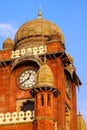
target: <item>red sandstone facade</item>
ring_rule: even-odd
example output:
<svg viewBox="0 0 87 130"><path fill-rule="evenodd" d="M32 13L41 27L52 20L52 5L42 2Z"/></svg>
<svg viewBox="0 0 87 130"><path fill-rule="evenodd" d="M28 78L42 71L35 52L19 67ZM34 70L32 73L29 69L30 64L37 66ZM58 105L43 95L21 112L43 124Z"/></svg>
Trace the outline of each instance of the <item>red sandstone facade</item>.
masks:
<svg viewBox="0 0 87 130"><path fill-rule="evenodd" d="M8 120L3 120L1 116L0 114L0 120L4 121L1 121L6 123L0 123L0 130L53 130L77 130L77 112L76 107L77 109L76 102L76 86L82 85L76 73L75 69L73 65L73 61L70 55L66 54L64 46L63 37L63 35L59 32L55 30L52 35L52 31L48 36L42 36L41 34L36 36L31 36L23 38L24 32L22 35L20 30L17 31L15 43L13 46L15 47L8 49L10 48L5 46L9 46L10 42L7 42L3 43L4 48L0 52L0 113L2 113L5 115L8 111L10 113L23 111L26 112L27 110L34 111L34 116L32 120L33 121L24 121L17 123L7 123L7 121ZM22 71L31 68L29 69L33 68L35 69L37 73L43 61L44 57L47 59L47 64L50 68L53 74L54 78L54 86L58 91L59 92L58 96L54 96L53 90L48 90L49 86L47 86L46 90L42 89L41 90L39 89L35 95L30 93L32 90L32 86L28 89L24 88L23 89L18 86L19 84L18 78ZM32 49L34 53L35 54L26 53L28 54L24 53L22 56L19 53L15 54L15 58L12 57L12 51L20 50L22 49L26 49L26 45L28 49L29 48L35 48L33 47L39 48L40 46L44 46L46 47L45 51L43 48L36 56L36 50ZM42 23L41 20L43 23L48 25L49 23L44 22L43 18L38 18L37 21L32 20L34 21L32 22L36 22L37 27L39 23L43 31ZM21 36L19 38L19 33ZM9 118L10 122L11 122L11 119ZM34 86L37 88L37 85ZM29 25L31 24L33 23L29 23ZM18 37L19 39L17 39L17 35ZM49 97L48 95L50 95L50 99ZM24 83L24 81L21 82ZM42 97L40 96L43 95Z"/></svg>

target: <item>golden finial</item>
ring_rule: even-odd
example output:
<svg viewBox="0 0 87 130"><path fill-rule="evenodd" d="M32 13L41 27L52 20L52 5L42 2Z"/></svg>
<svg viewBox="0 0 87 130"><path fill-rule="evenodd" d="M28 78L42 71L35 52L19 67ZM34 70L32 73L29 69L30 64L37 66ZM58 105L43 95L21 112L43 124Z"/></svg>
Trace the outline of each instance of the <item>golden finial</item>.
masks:
<svg viewBox="0 0 87 130"><path fill-rule="evenodd" d="M41 6L39 6L38 17L38 18L42 18L42 13Z"/></svg>
<svg viewBox="0 0 87 130"><path fill-rule="evenodd" d="M79 115L81 115L80 108L79 110Z"/></svg>

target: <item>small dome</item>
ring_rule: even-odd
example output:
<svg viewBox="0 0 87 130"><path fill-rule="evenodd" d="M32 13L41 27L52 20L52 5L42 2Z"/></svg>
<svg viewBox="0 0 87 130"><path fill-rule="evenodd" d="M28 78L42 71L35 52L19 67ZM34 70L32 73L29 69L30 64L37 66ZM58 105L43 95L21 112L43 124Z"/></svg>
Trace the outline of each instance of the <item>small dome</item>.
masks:
<svg viewBox="0 0 87 130"><path fill-rule="evenodd" d="M50 87L54 87L54 77L52 72L49 66L45 63L42 65L41 66L38 72L37 81L38 82L36 86L41 87L45 87L46 86Z"/></svg>
<svg viewBox="0 0 87 130"><path fill-rule="evenodd" d="M3 43L3 49L13 49L14 45L14 43L11 38L7 38Z"/></svg>
<svg viewBox="0 0 87 130"><path fill-rule="evenodd" d="M33 97L35 97L35 96L38 92L47 91L52 92L56 98L60 93L59 90L55 87L54 86L54 77L50 67L45 63L42 65L41 65L39 70L38 71L37 78L37 82L36 86L32 88L30 92Z"/></svg>
<svg viewBox="0 0 87 130"><path fill-rule="evenodd" d="M79 111L79 114L77 116L77 122L78 130L87 130L86 123L83 117L80 113Z"/></svg>
<svg viewBox="0 0 87 130"><path fill-rule="evenodd" d="M32 20L28 22L27 22L20 27L17 32L15 36L14 42L15 44L15 49L19 49L23 47L24 49L26 43L27 48L30 44L31 46L34 42L35 43L34 47L35 46L37 42L36 42L37 40L40 45L41 41L41 38L43 38L42 42L43 41L46 41L50 35L51 35L55 32L56 33L58 32L60 39L60 40L64 45L64 37L61 30L60 29L60 28L53 23L49 21L42 18L41 15L42 14L39 14L37 19Z"/></svg>

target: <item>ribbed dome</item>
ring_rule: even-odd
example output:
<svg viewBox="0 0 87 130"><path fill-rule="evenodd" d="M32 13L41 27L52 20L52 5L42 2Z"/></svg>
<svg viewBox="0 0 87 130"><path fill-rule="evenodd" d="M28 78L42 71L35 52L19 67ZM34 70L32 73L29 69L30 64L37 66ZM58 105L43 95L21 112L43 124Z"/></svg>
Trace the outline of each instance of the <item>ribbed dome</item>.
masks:
<svg viewBox="0 0 87 130"><path fill-rule="evenodd" d="M87 130L86 123L82 115L79 113L79 115L77 117L77 122L78 130Z"/></svg>
<svg viewBox="0 0 87 130"><path fill-rule="evenodd" d="M35 97L35 95L39 92L44 91L48 91L53 93L56 98L60 93L59 90L55 87L54 86L54 77L51 69L47 63L45 63L41 65L39 70L38 71L37 78L37 82L36 86L33 87L30 92L33 97Z"/></svg>
<svg viewBox="0 0 87 130"><path fill-rule="evenodd" d="M40 87L46 87L44 86L54 87L54 77L52 72L49 66L45 63L42 65L41 66L38 72L37 81L38 81L37 86Z"/></svg>
<svg viewBox="0 0 87 130"><path fill-rule="evenodd" d="M14 43L11 38L7 38L3 43L3 49L13 49Z"/></svg>
<svg viewBox="0 0 87 130"><path fill-rule="evenodd" d="M38 18L31 21L27 22L20 27L17 32L15 36L14 43L15 41L15 48L19 48L18 49L22 47L24 47L24 46L26 42L26 47L28 42L28 45L36 38L38 38L37 40L42 37L43 37L45 41L50 35L51 35L55 33L58 33L60 36L61 42L64 43L64 38L62 33L59 27L57 26L53 23L49 21L44 19L39 16ZM30 43L29 42L30 39ZM40 40L41 42L41 39Z"/></svg>

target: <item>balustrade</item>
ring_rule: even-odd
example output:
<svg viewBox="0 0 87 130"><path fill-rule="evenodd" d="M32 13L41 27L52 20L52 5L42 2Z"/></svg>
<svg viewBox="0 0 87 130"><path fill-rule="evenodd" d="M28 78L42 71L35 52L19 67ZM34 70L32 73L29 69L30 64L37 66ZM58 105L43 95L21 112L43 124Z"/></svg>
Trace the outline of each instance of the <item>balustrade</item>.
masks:
<svg viewBox="0 0 87 130"><path fill-rule="evenodd" d="M12 124L16 123L20 123L24 122L22 123L27 122L32 122L34 118L34 111L27 110L29 111L23 112L24 111L10 113L9 112L5 114L4 113L0 113L0 125Z"/></svg>

